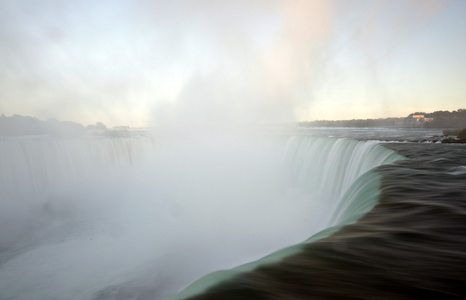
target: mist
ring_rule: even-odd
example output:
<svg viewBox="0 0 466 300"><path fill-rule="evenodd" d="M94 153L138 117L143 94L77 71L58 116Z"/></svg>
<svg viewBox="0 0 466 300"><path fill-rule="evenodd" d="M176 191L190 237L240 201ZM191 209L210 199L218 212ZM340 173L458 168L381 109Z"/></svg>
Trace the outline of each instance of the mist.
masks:
<svg viewBox="0 0 466 300"><path fill-rule="evenodd" d="M273 137L243 141L227 137L222 139L206 139L174 143L136 152L138 145L132 142L134 164L130 166L125 152L117 151L112 163L92 163L93 157L84 156L87 146L91 152L107 152L105 156L112 157L111 149L118 145L118 140L111 140L110 145L104 145L108 139L98 140L89 145L84 141L43 141L38 149L38 141L1 141L5 156L10 157L16 144L37 147L30 154L36 160L28 165L38 173L33 175L27 170L17 170L15 178L7 190L2 192L1 215L3 224L0 239L2 246L2 264L0 270L2 297L19 296L23 299L46 299L51 298L92 299L107 288L125 286L138 288L138 296L145 287L157 298L175 293L202 275L252 261L283 247L306 239L310 233L325 225L320 214L326 207L309 201L309 196L289 181L289 169L285 163L283 149ZM67 165L60 159L66 157L75 165ZM55 154L57 160L51 165L47 164ZM2 169L2 177L8 176L8 169ZM19 157L14 158L16 165L25 158ZM46 180L39 185L40 176L46 176ZM61 154L54 151L57 147L61 148ZM28 184L29 177L35 184Z"/></svg>
<svg viewBox="0 0 466 300"><path fill-rule="evenodd" d="M398 105L397 94L404 81L394 81L390 68L396 62L420 54L419 48L410 44L423 28L428 28L452 2L446 1L379 1L375 3L364 1L221 1L183 1L140 1L63 2L43 1L5 1L1 3L0 34L4 42L0 50L2 71L0 111L5 114L31 115L43 119L53 118L87 124L100 121L110 126L127 125L134 127L150 126L159 121L154 118L161 106L175 106L177 111L191 110L192 106L184 108L188 98L195 104L197 111L204 110L212 117L228 121L242 119L246 122L286 122L314 118L319 114L344 116L340 108L348 103L365 114L368 107L375 112ZM450 48L439 50L447 55ZM423 94L415 101L425 101ZM190 93L197 94L193 101Z"/></svg>
<svg viewBox="0 0 466 300"><path fill-rule="evenodd" d="M305 84L315 54L313 42L326 36L327 24L303 30L309 24L308 17L313 15L325 18L327 8L322 1L307 2L298 0L296 7L277 1L254 1L245 3L233 1L219 3L214 1L183 1L175 3L160 1L118 2L90 2L53 4L40 2L6 3L1 27L8 46L2 49L4 71L9 79L1 87L9 105L1 108L14 114L20 111L45 119L52 117L72 121L94 123L98 120L110 125L122 125L118 122L132 126L140 124L150 125L151 115L146 112L157 108L160 102L183 103L195 85L196 92L208 103L198 103L204 110L215 106L213 102L222 106L215 114L222 115L223 111L232 109L231 114L238 118L245 111L254 116L245 117L249 122L259 116L268 120L293 120L294 86ZM284 117L279 117L277 111L284 111Z"/></svg>

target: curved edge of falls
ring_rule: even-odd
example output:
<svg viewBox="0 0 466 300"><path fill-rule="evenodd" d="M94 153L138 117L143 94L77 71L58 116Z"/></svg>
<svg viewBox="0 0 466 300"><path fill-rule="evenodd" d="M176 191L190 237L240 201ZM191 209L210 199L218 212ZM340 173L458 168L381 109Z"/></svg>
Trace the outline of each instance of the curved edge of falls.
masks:
<svg viewBox="0 0 466 300"><path fill-rule="evenodd" d="M380 145L378 141L361 141L333 138L312 138L300 136L301 137L293 137L288 141L284 155L291 165L292 180L302 188L311 190L318 188L325 191L329 191L336 201L332 206L330 221L325 224L325 228L314 234L300 244L290 246L270 254L258 260L227 270L222 270L205 275L188 286L177 294L162 299L166 300L185 299L199 295L216 285L229 280L239 274L253 270L260 266L279 262L284 258L300 252L304 244L310 243L331 235L344 226L355 222L372 209L379 201L381 177L376 171L377 167L406 159L405 157ZM323 170L322 174L316 174L319 170Z"/></svg>

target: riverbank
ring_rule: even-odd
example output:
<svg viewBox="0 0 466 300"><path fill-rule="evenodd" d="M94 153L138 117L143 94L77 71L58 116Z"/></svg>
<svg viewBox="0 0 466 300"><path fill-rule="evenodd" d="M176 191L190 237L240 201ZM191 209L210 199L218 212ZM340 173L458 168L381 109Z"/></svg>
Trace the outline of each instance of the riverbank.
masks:
<svg viewBox="0 0 466 300"><path fill-rule="evenodd" d="M462 144L466 143L466 128L464 129L444 129L442 133L444 134L440 136L436 135L430 138L419 141L421 143L447 143Z"/></svg>

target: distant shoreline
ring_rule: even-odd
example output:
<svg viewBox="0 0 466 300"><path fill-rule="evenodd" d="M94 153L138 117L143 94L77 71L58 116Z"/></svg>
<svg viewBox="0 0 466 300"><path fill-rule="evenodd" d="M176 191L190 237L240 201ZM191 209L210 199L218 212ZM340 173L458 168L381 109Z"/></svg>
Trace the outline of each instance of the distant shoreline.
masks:
<svg viewBox="0 0 466 300"><path fill-rule="evenodd" d="M451 112L449 111L437 111L430 113L418 112L412 113L406 117L396 117L372 119L333 120L326 120L304 121L298 122L298 125L304 127L377 127L400 128L436 128L440 129L455 128L466 128L466 109L459 109Z"/></svg>

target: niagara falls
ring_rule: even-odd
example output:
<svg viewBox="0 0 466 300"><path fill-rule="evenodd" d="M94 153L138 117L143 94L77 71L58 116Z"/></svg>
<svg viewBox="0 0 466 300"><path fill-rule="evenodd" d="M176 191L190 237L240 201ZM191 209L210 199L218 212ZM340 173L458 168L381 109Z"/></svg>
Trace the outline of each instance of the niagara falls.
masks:
<svg viewBox="0 0 466 300"><path fill-rule="evenodd" d="M320 0L273 0L233 1L189 0L43 1L0 1L0 300L78 300L343 299L466 299L466 101L466 27L464 21L466 2L459 0L368 1Z"/></svg>
<svg viewBox="0 0 466 300"><path fill-rule="evenodd" d="M2 244L11 246L4 253L6 262L0 271L1 293L18 293L20 298L71 298L68 290L58 293L57 286L67 286L73 282L81 282L83 288L72 293L78 300L103 292L106 288L144 279L163 282L150 287L159 293L165 290L172 293L200 275L250 262L286 246L301 242L320 230L347 222L370 207L377 193L377 181L370 172L374 167L401 159L399 155L374 143L312 137L281 137L259 142L224 138L156 147L147 137L120 138L13 138L2 140L2 182L6 183L2 199L12 199L3 205L2 218L6 224ZM32 294L25 290L25 284L40 284L40 289ZM82 276L89 272L91 282L86 286ZM43 283L34 281L56 274ZM71 270L66 274L60 273L60 269ZM27 275L21 271L30 268ZM352 213L345 213L353 206ZM47 286L49 280L55 284Z"/></svg>

